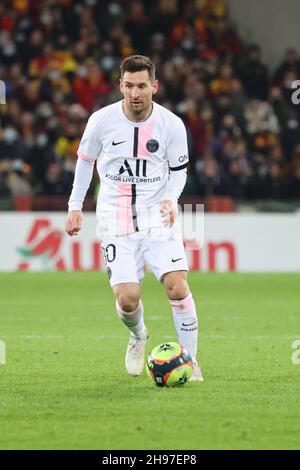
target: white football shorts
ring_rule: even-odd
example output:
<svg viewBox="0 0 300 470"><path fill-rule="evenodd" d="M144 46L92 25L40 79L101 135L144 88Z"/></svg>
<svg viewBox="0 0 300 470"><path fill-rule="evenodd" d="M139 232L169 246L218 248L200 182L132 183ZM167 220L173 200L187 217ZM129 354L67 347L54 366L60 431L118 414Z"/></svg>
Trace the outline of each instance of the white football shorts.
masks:
<svg viewBox="0 0 300 470"><path fill-rule="evenodd" d="M112 287L118 284L131 282L138 283L142 282L144 275L145 266L154 274L159 282L161 282L165 273L176 271L188 271L188 267L182 237L174 227L168 228L161 227L144 230L124 236L118 236L105 238L101 240L101 244L108 274L110 281Z"/></svg>

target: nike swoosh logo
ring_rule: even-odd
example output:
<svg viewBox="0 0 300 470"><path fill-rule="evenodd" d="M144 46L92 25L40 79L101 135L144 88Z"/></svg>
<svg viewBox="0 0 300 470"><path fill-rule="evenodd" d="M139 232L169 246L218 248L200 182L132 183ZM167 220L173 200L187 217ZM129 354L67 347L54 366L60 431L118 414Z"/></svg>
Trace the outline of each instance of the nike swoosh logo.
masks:
<svg viewBox="0 0 300 470"><path fill-rule="evenodd" d="M197 321L193 321L193 322L189 324L184 324L183 322L182 326L187 327L194 325L196 322Z"/></svg>
<svg viewBox="0 0 300 470"><path fill-rule="evenodd" d="M172 257L172 261L173 263L178 261L184 258L173 259Z"/></svg>
<svg viewBox="0 0 300 470"><path fill-rule="evenodd" d="M113 140L112 145L115 146L121 144L126 142L127 141L114 142Z"/></svg>

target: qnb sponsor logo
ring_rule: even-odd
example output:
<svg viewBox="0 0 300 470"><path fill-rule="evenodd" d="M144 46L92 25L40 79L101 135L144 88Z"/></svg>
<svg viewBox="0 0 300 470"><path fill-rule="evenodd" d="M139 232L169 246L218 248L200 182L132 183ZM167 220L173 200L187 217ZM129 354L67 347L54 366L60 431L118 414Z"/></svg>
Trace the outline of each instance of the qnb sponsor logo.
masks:
<svg viewBox="0 0 300 470"><path fill-rule="evenodd" d="M0 81L0 104L6 104L6 89L5 82L1 80Z"/></svg>
<svg viewBox="0 0 300 470"><path fill-rule="evenodd" d="M300 363L300 340L294 340L291 346L293 350L295 350L292 354L291 359L293 364L295 365L299 365Z"/></svg>
<svg viewBox="0 0 300 470"><path fill-rule="evenodd" d="M292 82L292 89L296 89L295 90L292 95L291 98L293 104L298 105L300 104L300 80L297 80Z"/></svg>
<svg viewBox="0 0 300 470"><path fill-rule="evenodd" d="M182 155L178 158L179 162L180 162L182 163L187 161L188 159L188 155Z"/></svg>
<svg viewBox="0 0 300 470"><path fill-rule="evenodd" d="M6 345L4 341L0 340L0 365L2 365L6 364Z"/></svg>

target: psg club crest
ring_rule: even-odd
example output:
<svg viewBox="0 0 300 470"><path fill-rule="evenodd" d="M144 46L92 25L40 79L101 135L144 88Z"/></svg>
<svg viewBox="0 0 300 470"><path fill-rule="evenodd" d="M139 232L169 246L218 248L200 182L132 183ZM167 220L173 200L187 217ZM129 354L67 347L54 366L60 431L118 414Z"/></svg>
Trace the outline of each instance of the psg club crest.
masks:
<svg viewBox="0 0 300 470"><path fill-rule="evenodd" d="M159 147L159 145L158 141L154 139L151 139L147 141L146 146L147 150L151 153L153 153L157 151Z"/></svg>

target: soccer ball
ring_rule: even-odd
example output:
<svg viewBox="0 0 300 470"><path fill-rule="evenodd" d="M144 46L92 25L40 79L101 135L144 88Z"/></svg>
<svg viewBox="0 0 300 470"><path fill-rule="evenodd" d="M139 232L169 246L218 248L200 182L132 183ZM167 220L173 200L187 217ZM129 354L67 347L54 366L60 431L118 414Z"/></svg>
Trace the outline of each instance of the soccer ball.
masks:
<svg viewBox="0 0 300 470"><path fill-rule="evenodd" d="M168 342L157 345L152 351L147 360L146 365L147 374L157 386L163 387L164 386L173 386L185 384L190 378L192 374L192 359L188 352L180 345L174 342Z"/></svg>

